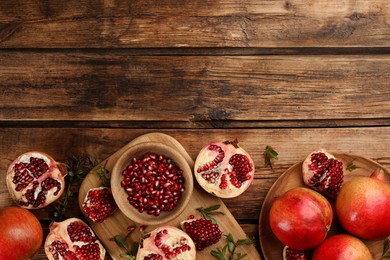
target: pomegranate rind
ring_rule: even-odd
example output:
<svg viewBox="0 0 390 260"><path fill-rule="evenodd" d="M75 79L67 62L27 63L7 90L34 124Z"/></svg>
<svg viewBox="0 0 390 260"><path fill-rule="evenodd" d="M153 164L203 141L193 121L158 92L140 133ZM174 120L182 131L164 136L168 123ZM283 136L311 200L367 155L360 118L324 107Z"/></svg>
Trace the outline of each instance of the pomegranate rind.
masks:
<svg viewBox="0 0 390 260"><path fill-rule="evenodd" d="M249 154L235 143L227 142L213 142L204 146L200 151L195 161L194 168L194 174L198 183L204 190L213 195L222 198L233 198L239 196L249 188L254 178L255 168L253 161ZM232 171L232 167L229 163L229 159L234 155L242 155L247 157L252 170L247 173L249 178L241 183L241 187L238 188L232 184L232 179L228 173ZM214 145L222 148L224 152L224 157L222 161L216 165L210 170L198 172L206 164L214 160L218 155L217 151L209 150L209 147ZM211 183L201 176L204 173L209 173L212 172L219 172L214 183ZM220 186L223 181L225 188L221 189Z"/></svg>
<svg viewBox="0 0 390 260"><path fill-rule="evenodd" d="M83 202L82 207L83 210L85 215L94 222L102 223L103 221L112 215L113 215L117 208L117 206L113 197L110 189L106 187L97 187L99 188L95 188L89 189L87 193ZM103 190L108 190L109 194L111 194L111 198L108 198L107 204L103 205L104 207L105 208L100 208L98 207L99 205L94 204L91 200L90 196L91 192L96 191L105 191ZM102 211L106 212L104 216L98 215L96 217L96 213L98 213Z"/></svg>
<svg viewBox="0 0 390 260"><path fill-rule="evenodd" d="M319 245L325 238L329 230L333 220L333 211L331 206L327 199L319 193L311 189L302 187L297 187L288 191L279 197L275 198L270 209L269 220L271 229L277 238L284 244L292 248L299 250L306 250L311 249Z"/></svg>
<svg viewBox="0 0 390 260"><path fill-rule="evenodd" d="M65 189L65 182L64 178L67 174L66 166L64 164L56 162L51 156L45 153L36 151L31 151L33 152L28 152L21 155L12 162L9 167L7 172L6 179L7 188L12 199L21 207L28 209L39 209L44 207L52 203L62 196L62 194ZM20 202L26 202L25 191L32 188L33 184L32 182L28 184L28 186L24 188L19 191L16 191L16 184L13 183L13 178L15 174L15 169L14 171L15 164L22 162L24 163L28 163L31 157L42 159L45 161L49 168L48 172L44 174L35 180L43 181L49 176L57 181L61 184L61 188L59 192L55 194L56 189L51 189L47 191L45 203L38 205L40 206L35 207L31 204L27 206L25 205L21 205ZM35 197L38 194L40 186L35 190Z"/></svg>
<svg viewBox="0 0 390 260"><path fill-rule="evenodd" d="M0 222L2 223L2 227L0 231L0 259L13 260L28 259L37 253L42 244L43 238L43 232L41 224L34 214L32 214L29 210L15 206L0 208Z"/></svg>
<svg viewBox="0 0 390 260"><path fill-rule="evenodd" d="M381 181L374 177L355 177L344 184L339 193L336 200L335 210L341 225L350 233L361 238L368 240L379 240L384 239L390 236L390 223L389 219L390 215L390 185Z"/></svg>
<svg viewBox="0 0 390 260"><path fill-rule="evenodd" d="M54 241L58 241L63 242L67 244L70 252L75 252L75 246L82 246L90 243L80 242L81 241L76 242L72 242L68 233L67 228L71 223L76 222L80 222L89 228L93 237L97 237L96 236L93 231L85 222L77 218L70 218L66 220L61 222L52 222L49 227L50 231L45 241L44 247L46 255L49 260L55 260L55 259L50 251L50 246ZM96 240L92 243L98 243L100 250L100 256L98 260L103 260L105 257L106 251L100 241L96 238Z"/></svg>
<svg viewBox="0 0 390 260"><path fill-rule="evenodd" d="M312 260L320 260L337 259L360 260L370 260L374 259L367 246L359 239L355 237L348 234L338 234L340 235L335 235L328 238L319 246L315 250L312 257Z"/></svg>
<svg viewBox="0 0 390 260"><path fill-rule="evenodd" d="M310 165L312 164L312 155L322 153L329 159L333 159L342 166L342 163L332 154L328 152L324 149L320 149L309 154L303 162L302 167L302 172L303 180L306 185L319 192L323 195L331 198L335 198L343 182L343 176L339 176L338 178L332 180L331 178L326 176L327 171L324 171L320 178L318 182L322 182L326 178L325 183L323 188L322 185L318 187L316 185L317 183L312 184L311 180L316 173L315 169L310 169ZM337 183L337 187L333 189L331 185L331 181Z"/></svg>
<svg viewBox="0 0 390 260"><path fill-rule="evenodd" d="M187 233L175 227L171 226L162 226L155 229L149 233L145 234L140 243L136 258L138 260L143 260L147 255L152 254L156 254L162 256L162 260L170 259L181 260L196 260L196 248L194 243ZM176 248L184 244L180 243L181 239L185 238L186 243L190 249L183 252L183 251L177 256L173 258L167 258L163 250L157 247L155 241L158 234L167 229L167 234L163 236L164 242L163 240L162 245L168 246L172 248Z"/></svg>

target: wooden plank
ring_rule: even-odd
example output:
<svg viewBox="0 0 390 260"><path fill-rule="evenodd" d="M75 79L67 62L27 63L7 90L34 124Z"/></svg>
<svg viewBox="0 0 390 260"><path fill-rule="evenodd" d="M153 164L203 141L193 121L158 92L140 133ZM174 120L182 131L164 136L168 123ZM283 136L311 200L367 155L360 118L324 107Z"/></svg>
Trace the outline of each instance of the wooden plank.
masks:
<svg viewBox="0 0 390 260"><path fill-rule="evenodd" d="M167 1L140 0L115 1L111 0L101 1L74 0L66 1L45 1L31 0L20 2L5 0L0 2L0 47L13 48L85 48L89 47L98 48L171 47L313 47L323 46L368 47L389 46L390 38L390 6L388 0L365 1L367 0L335 0L321 1L287 0L265 1L245 0Z"/></svg>
<svg viewBox="0 0 390 260"><path fill-rule="evenodd" d="M147 128L147 122L173 121L176 127L180 127L180 122L186 122L188 126L200 126L204 122L211 122L212 127L223 127L231 121L260 122L276 122L273 126L279 127L291 120L302 120L300 126L305 126L305 121L324 120L323 125L338 125L333 120L361 120L369 119L378 120L389 119L390 111L390 55L310 56L231 56L225 57L203 56L128 56L119 54L93 53L33 52L1 51L0 56L0 120L11 122L20 120L35 121L52 121L56 128L56 122L80 120L93 122L102 121L124 122L130 126L132 121L141 122Z"/></svg>

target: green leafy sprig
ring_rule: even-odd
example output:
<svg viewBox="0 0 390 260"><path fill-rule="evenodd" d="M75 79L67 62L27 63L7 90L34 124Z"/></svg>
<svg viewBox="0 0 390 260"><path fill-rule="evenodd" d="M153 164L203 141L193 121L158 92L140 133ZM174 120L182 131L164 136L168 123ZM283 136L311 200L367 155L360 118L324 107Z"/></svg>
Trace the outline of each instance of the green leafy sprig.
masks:
<svg viewBox="0 0 390 260"><path fill-rule="evenodd" d="M137 253L139 245L139 243L138 242L134 242L131 247L132 248L129 248L126 242L126 238L124 238L120 235L117 235L110 239L111 241L115 241L118 246L126 251L126 253L124 253L120 254L120 257L132 260L135 260L136 258Z"/></svg>
<svg viewBox="0 0 390 260"><path fill-rule="evenodd" d="M278 156L279 154L271 147L267 145L265 150L264 157L265 165L269 167L270 167L271 170L273 170L273 160L278 160Z"/></svg>
<svg viewBox="0 0 390 260"><path fill-rule="evenodd" d="M108 176L109 171L106 167L107 163L107 160L104 165L105 166L101 166L96 170L96 174L98 175L101 182L103 186L108 187L110 186L110 178Z"/></svg>
<svg viewBox="0 0 390 260"><path fill-rule="evenodd" d="M236 252L237 247L241 246L242 245L249 245L254 243L254 239L247 238L243 239L238 239L240 240L235 241L231 233L227 234L229 235L226 235L227 242L223 248L222 249L222 250L218 248L214 250L211 251L211 255L212 255L219 260L227 260L226 256L227 248L230 253L230 257L229 260L239 260L244 258L248 255L246 253Z"/></svg>
<svg viewBox="0 0 390 260"><path fill-rule="evenodd" d="M66 215L68 207L72 202L74 194L72 190L72 187L80 185L85 178L87 174L91 171L94 166L92 162L88 156L74 156L66 163L66 167L69 174L65 177L65 183L68 182L66 189L65 196L62 201L56 202L55 211L51 214L53 219L56 221L62 221Z"/></svg>
<svg viewBox="0 0 390 260"><path fill-rule="evenodd" d="M385 241L383 254L382 257L383 258L390 258L390 237L388 237Z"/></svg>
<svg viewBox="0 0 390 260"><path fill-rule="evenodd" d="M353 162L355 159L350 162L348 164L346 168L346 171L347 169L350 173L351 172L356 169L359 168L360 168L360 167L354 164L353 163Z"/></svg>
<svg viewBox="0 0 390 260"><path fill-rule="evenodd" d="M204 218L212 221L213 224L216 224L217 222L215 218L211 215L225 215L225 213L221 211L216 211L222 206L218 204L211 206L207 208L204 208L202 207L195 209L200 212L203 217Z"/></svg>

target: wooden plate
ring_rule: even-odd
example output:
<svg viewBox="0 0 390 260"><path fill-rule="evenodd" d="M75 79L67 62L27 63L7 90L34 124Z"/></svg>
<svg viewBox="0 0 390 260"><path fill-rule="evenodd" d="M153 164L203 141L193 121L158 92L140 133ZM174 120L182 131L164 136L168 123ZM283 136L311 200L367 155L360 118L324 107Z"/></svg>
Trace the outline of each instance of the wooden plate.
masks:
<svg viewBox="0 0 390 260"><path fill-rule="evenodd" d="M245 233L222 201L222 200L207 193L194 181L194 189L188 205L177 218L164 224L179 227L181 221L186 220L190 214L201 217L195 209L199 207L208 207L217 204L221 205L220 211L226 212L224 216L216 215L215 217L223 233L226 234L231 233L235 239L241 239L246 237ZM119 248L116 243L110 240L116 235L120 235L125 238L128 234L127 227L131 225L139 227L134 221L128 218L118 209L114 214L102 223L94 223L87 218L91 227L113 259L122 259L119 254L125 253L123 249ZM126 145L100 164L101 166L105 165L106 169L111 173L115 164L122 154L129 148L145 142L157 142L165 144L179 152L184 158L192 170L194 162L185 149L179 142L170 136L160 133L149 133L138 137ZM80 208L89 189L102 186L96 171L100 166L90 172L85 179L82 184L79 191L79 202ZM222 238L219 242L211 247L197 253L197 259L214 259L210 254L211 249L218 248L222 249L226 242L226 239ZM240 253L248 253L248 259L255 260L261 260L260 256L254 245L250 245L240 247ZM135 241L139 241L142 235L138 228L131 233L126 240L129 246ZM159 225L146 226L145 232L150 232Z"/></svg>
<svg viewBox="0 0 390 260"><path fill-rule="evenodd" d="M273 185L270 189L264 201L261 211L259 221L259 230L260 242L264 257L269 260L282 259L282 251L284 246L274 235L269 225L269 212L274 198L281 195L292 188L300 186L305 186L302 179L302 162L294 165L284 172ZM356 176L369 176L373 171L379 167L384 169L386 182L390 182L390 175L388 171L380 165L369 159L359 156L344 154L334 154L336 158L337 158L343 162L345 177L345 182ZM364 241L376 259L380 259L383 252L384 241ZM341 229L336 219L328 235L340 233ZM350 172L346 170L346 167L352 160L354 165L360 167Z"/></svg>

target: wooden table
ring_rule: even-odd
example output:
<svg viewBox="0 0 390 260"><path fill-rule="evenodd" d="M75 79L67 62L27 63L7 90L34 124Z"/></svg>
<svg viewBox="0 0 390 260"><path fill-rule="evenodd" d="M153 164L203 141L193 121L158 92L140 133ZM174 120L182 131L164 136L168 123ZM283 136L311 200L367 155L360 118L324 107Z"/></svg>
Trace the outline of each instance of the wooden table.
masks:
<svg viewBox="0 0 390 260"><path fill-rule="evenodd" d="M300 161L311 151L320 147L339 153L351 153L371 158L390 170L390 4L388 0L335 0L321 1L287 0L262 1L256 0L221 0L189 1L177 0L89 1L85 0L53 1L26 0L22 1L2 0L0 4L0 169L3 175L0 181L0 207L12 205L5 183L4 175L10 162L20 154L33 149L45 151L61 161L65 161L74 155L87 154L94 159L105 159L137 136L151 132L166 133L177 139L194 159L203 145L209 142L238 138L241 144L253 157L256 167L256 175L252 186L241 197L223 200L247 234L258 238L258 218L261 206L269 188L286 169ZM268 144L279 153L279 160L274 162L274 172L264 164L264 150ZM34 211L45 229L46 235L49 222L48 214L54 207ZM46 259L41 249L34 259ZM75 204L73 215L82 217Z"/></svg>

